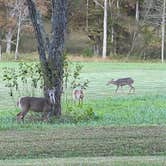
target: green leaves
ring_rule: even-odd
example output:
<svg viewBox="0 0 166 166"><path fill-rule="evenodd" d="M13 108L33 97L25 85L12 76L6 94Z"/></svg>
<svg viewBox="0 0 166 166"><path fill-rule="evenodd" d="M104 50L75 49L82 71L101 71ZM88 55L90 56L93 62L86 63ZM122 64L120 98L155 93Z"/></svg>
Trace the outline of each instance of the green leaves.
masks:
<svg viewBox="0 0 166 166"><path fill-rule="evenodd" d="M10 96L13 96L13 90L21 92L22 90L21 91L22 87L25 91L25 89L31 94L33 94L33 92L32 92L34 88L41 88L43 87L43 83L42 74L40 63L19 63L19 67L17 69L11 68L6 68L8 67L3 68L3 80L5 83L5 87L8 87L10 90Z"/></svg>

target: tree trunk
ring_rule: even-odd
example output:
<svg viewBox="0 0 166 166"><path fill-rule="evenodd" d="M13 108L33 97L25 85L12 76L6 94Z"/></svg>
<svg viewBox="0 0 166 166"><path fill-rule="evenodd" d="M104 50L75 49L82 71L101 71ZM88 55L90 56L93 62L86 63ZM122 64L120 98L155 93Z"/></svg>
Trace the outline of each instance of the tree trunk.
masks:
<svg viewBox="0 0 166 166"><path fill-rule="evenodd" d="M89 0L87 0L86 7L86 29L88 32L88 25L89 27L88 23L89 24L88 20L89 10Z"/></svg>
<svg viewBox="0 0 166 166"><path fill-rule="evenodd" d="M37 39L39 56L43 71L44 75L44 85L50 88L55 88L55 104L53 108L54 115L59 116L61 115L61 97L62 91L63 71L63 54L64 42L64 38L66 23L66 0L52 0L52 15L51 22L52 26L51 37L50 41L47 34L47 38L45 39L44 39L42 30L44 29L41 22L39 14L36 10L35 3L31 0L27 0L29 11L30 16L35 30L35 34ZM46 57L46 50L47 52L46 46L48 49L48 60Z"/></svg>
<svg viewBox="0 0 166 166"><path fill-rule="evenodd" d="M2 47L0 43L0 62L2 59Z"/></svg>
<svg viewBox="0 0 166 166"><path fill-rule="evenodd" d="M139 0L136 0L136 15L135 16L136 22L139 22Z"/></svg>
<svg viewBox="0 0 166 166"><path fill-rule="evenodd" d="M21 25L21 14L22 16L21 11L20 9L19 13L19 17L18 20L19 18L18 23L17 36L16 42L15 55L15 60L19 59L18 58L18 50L20 37Z"/></svg>
<svg viewBox="0 0 166 166"><path fill-rule="evenodd" d="M162 31L162 40L161 53L161 61L163 64L164 60L164 48L165 34L165 10L166 0L164 0L163 5L162 19L161 29Z"/></svg>
<svg viewBox="0 0 166 166"><path fill-rule="evenodd" d="M51 80L55 89L56 89L56 97L55 95L56 101L55 105L56 111L54 112L56 116L60 116L61 114L61 97L62 91L63 73L63 57L64 41L64 37L66 25L66 0L52 0L52 16L51 20L52 26L52 33L50 43L49 51L49 55L48 59L50 63L52 72L52 80Z"/></svg>
<svg viewBox="0 0 166 166"><path fill-rule="evenodd" d="M120 9L119 0L117 0L116 6L117 8L117 16L120 16Z"/></svg>
<svg viewBox="0 0 166 166"><path fill-rule="evenodd" d="M107 48L107 0L105 0L104 3L104 14L103 29L103 45L102 58L106 59L104 58L106 58Z"/></svg>
<svg viewBox="0 0 166 166"><path fill-rule="evenodd" d="M8 32L6 34L6 53L10 54L11 52L11 44L13 33L12 32L12 28L9 28Z"/></svg>
<svg viewBox="0 0 166 166"><path fill-rule="evenodd" d="M0 29L0 62L2 59L2 33Z"/></svg>

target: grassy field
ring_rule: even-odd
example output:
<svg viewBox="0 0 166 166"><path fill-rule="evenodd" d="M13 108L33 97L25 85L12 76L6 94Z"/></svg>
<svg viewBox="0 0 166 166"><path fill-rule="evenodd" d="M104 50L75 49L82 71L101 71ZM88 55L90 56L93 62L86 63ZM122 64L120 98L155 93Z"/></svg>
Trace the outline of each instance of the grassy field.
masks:
<svg viewBox="0 0 166 166"><path fill-rule="evenodd" d="M108 126L102 127L82 127L77 126L73 127L63 127L51 129L45 129L41 130L37 129L29 130L15 130L1 131L0 138L0 159L13 159L44 158L61 157L59 158L74 157L93 157L124 156L161 156L166 155L166 145L165 141L166 133L166 127L155 126L133 127L112 127Z"/></svg>
<svg viewBox="0 0 166 166"><path fill-rule="evenodd" d="M57 158L39 159L33 159L15 160L6 160L0 161L0 165L3 166L23 166L21 165L28 166L56 166L54 165L59 166L65 165L70 166L68 165L77 166L79 165L84 166L111 166L109 165L114 166L165 166L166 164L166 158L162 157L156 157L149 156L145 157L100 157L82 158L78 158L80 157L74 158Z"/></svg>
<svg viewBox="0 0 166 166"><path fill-rule="evenodd" d="M90 124L99 125L142 125L159 124L166 125L166 76L166 64L148 63L119 63L97 62L85 62L81 63L84 67L81 76L83 80L87 79L90 81L88 89L85 91L85 95L84 108L92 108L95 113L99 117L98 121L88 121L81 123L84 125ZM18 111L15 106L17 98L16 97L12 99L9 95L9 90L4 87L4 83L1 79L0 83L1 87L0 92L0 115L1 123L0 128L3 129L15 128L19 127L15 121L15 115ZM114 91L116 87L114 85L106 86L107 81L113 78L119 78L121 77L132 77L135 81L134 86L137 91L133 94L128 95L128 87L125 87L116 94ZM0 65L0 69L7 66L15 68L18 66L17 62L6 63L8 62L2 62ZM40 91L38 91L37 94L42 95ZM43 124L37 124L37 126L43 126ZM71 97L71 93L69 90L69 97ZM2 72L0 72L0 76L2 76ZM66 112L65 107L63 113ZM25 92L24 95L28 95ZM53 125L57 125L57 121L56 123ZM29 126L33 126L30 123Z"/></svg>
<svg viewBox="0 0 166 166"><path fill-rule="evenodd" d="M105 165L110 162L114 165L121 165L125 162L125 165L164 165L166 161L165 154L166 156L166 126L165 128L166 120L166 65L157 63L120 63L98 62L80 62L84 67L81 76L83 80L87 79L90 81L88 89L85 92L85 99L83 107L79 108L79 111L88 108L92 108L98 118L88 121L83 121L76 123L68 118L66 107L63 105L63 114L61 120L56 120L50 123L44 123L40 121L31 121L31 112L26 117L25 123L16 123L15 116L19 110L15 107L16 98L11 99L2 79L2 68L7 66L15 68L19 67L17 62L1 62L0 65L0 126L0 159L15 159L0 161L0 165L38 165L47 163L59 165L72 165L67 163L74 165ZM131 77L135 80L134 85L136 92L133 94L128 94L128 87L125 87L116 94L114 91L116 87L114 85L106 86L107 81L113 78L119 78L122 77ZM164 157L145 157L113 158L109 156L163 156ZM40 90L35 93L41 95ZM58 159L54 157L61 157L64 159ZM97 158L102 156L107 158ZM84 158L76 158L74 157L86 157ZM69 89L69 97L71 93ZM63 157L71 157L65 159ZM28 160L33 158L36 160Z"/></svg>

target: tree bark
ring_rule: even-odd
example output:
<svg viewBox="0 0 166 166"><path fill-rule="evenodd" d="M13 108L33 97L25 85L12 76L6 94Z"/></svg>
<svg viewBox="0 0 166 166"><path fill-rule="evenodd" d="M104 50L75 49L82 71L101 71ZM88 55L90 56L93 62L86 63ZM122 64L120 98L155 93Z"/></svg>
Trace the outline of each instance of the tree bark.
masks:
<svg viewBox="0 0 166 166"><path fill-rule="evenodd" d="M11 53L11 44L13 33L12 32L12 28L9 28L8 32L6 34L6 53L9 54Z"/></svg>
<svg viewBox="0 0 166 166"><path fill-rule="evenodd" d="M135 16L136 22L139 22L139 0L136 0L136 15Z"/></svg>
<svg viewBox="0 0 166 166"><path fill-rule="evenodd" d="M60 116L61 114L61 97L62 91L63 73L63 57L64 41L64 37L66 25L66 0L52 0L52 19L51 17L52 28L50 44L49 51L49 56L48 58L50 65L52 73L52 78L51 82L53 83L54 87L56 90L56 97L55 95L56 100L55 107L56 109L55 114L56 116Z"/></svg>
<svg viewBox="0 0 166 166"><path fill-rule="evenodd" d="M64 36L66 24L66 0L52 0L52 11L51 26L52 24L51 36L50 41L47 34L45 39L44 35L42 23L39 14L36 10L35 3L31 0L27 0L29 11L30 16L35 30L35 34L37 39L39 56L43 71L44 75L44 82L45 86L51 88L55 87L55 98L56 102L53 108L54 115L59 116L61 115L61 97L62 91L63 71L63 56L64 40ZM46 56L46 52L48 49L48 59Z"/></svg>
<svg viewBox="0 0 166 166"><path fill-rule="evenodd" d="M107 48L107 0L105 0L104 3L104 14L103 29L103 45L102 58L105 59L106 58Z"/></svg>
<svg viewBox="0 0 166 166"><path fill-rule="evenodd" d="M16 44L15 53L15 60L19 59L18 58L18 50L20 37L21 25L21 14L22 16L21 11L20 9L19 14L18 21L17 34Z"/></svg>
<svg viewBox="0 0 166 166"><path fill-rule="evenodd" d="M88 21L89 9L89 0L87 0L86 3L86 30L88 31L89 22Z"/></svg>
<svg viewBox="0 0 166 166"><path fill-rule="evenodd" d="M165 37L165 9L166 5L165 7L166 3L166 0L163 1L163 6L162 19L161 29L162 31L162 41L161 54L161 61L163 64L164 60L164 49L165 43L164 45Z"/></svg>

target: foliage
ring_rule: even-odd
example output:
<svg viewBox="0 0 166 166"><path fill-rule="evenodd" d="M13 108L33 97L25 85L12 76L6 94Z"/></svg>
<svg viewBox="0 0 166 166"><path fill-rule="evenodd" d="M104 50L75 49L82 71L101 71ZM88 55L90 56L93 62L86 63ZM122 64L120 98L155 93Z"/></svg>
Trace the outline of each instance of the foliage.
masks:
<svg viewBox="0 0 166 166"><path fill-rule="evenodd" d="M63 76L64 84L65 89L67 90L68 86L69 83L71 89L79 88L82 89L87 89L89 82L89 80L87 79L82 81L82 77L81 79L80 75L83 68L83 65L81 65L78 63L75 64L70 61L69 61L66 59L64 63L64 72Z"/></svg>
<svg viewBox="0 0 166 166"><path fill-rule="evenodd" d="M68 96L68 101L67 105L63 99L62 106L62 117L61 121L53 121L52 126L56 125L61 126L61 125L66 126L71 125L78 120L76 113L80 116L85 113L92 107L92 110L98 118L96 120L92 115L92 119L87 121L86 116L80 123L80 125L140 125L151 125L160 124L164 125L166 122L166 94L165 96L166 90L165 86L166 78L165 79L166 71L166 65L157 63L125 63L89 62L85 62L80 64L84 66L84 70L81 73L81 77L84 81L84 78L88 78L91 83L86 92L85 97L84 104L82 105L73 104L71 100L71 90L69 86L65 92ZM7 93L8 88L3 87L7 82L0 82L1 88L0 99L0 125L2 130L6 129L35 128L44 128L51 127L49 123L42 123L38 120L40 116L37 113L35 117L37 120L31 121L32 114L29 112L25 119L27 124L22 125L15 123L15 116L18 111L15 107L16 100L12 101L12 100ZM125 87L116 94L114 92L116 86L106 86L107 79L115 78L119 78L123 76L131 76L135 80L134 85L136 89L136 93L128 96L128 87ZM18 71L19 63L12 62L8 63L1 63L0 69L10 65L14 69ZM22 85L21 78L18 83ZM0 76L2 76L2 70L0 70ZM71 71L73 70L72 66L70 66ZM25 90L23 95L25 95ZM37 95L42 95L38 93Z"/></svg>
<svg viewBox="0 0 166 166"><path fill-rule="evenodd" d="M43 87L42 73L41 68L39 63L19 63L19 67L16 69L11 68L7 67L3 68L3 80L5 83L5 87L8 87L10 90L10 96L12 96L14 95L13 92L16 91L21 95L25 95L25 92L31 95L34 95L34 89L41 88Z"/></svg>
<svg viewBox="0 0 166 166"><path fill-rule="evenodd" d="M69 116L71 120L70 119L70 123L78 123L90 121L97 120L99 118L94 111L92 107L83 105L69 104L68 104L66 108L66 112L68 116Z"/></svg>
<svg viewBox="0 0 166 166"><path fill-rule="evenodd" d="M91 49L87 48L83 49L83 54L82 52L83 57L92 57L93 55L93 53Z"/></svg>

